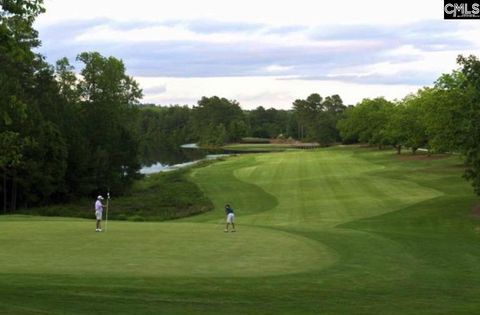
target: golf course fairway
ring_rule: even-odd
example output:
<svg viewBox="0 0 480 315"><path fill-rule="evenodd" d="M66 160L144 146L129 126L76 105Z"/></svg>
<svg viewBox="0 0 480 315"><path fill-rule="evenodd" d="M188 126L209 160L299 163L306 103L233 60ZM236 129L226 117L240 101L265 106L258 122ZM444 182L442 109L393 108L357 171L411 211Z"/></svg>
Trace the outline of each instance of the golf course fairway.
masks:
<svg viewBox="0 0 480 315"><path fill-rule="evenodd" d="M0 314L475 314L480 312L480 227L480 221L471 210L479 202L468 183L461 177L463 170L459 157L398 156L391 151L351 147L335 147L327 149L240 155L190 170L189 178L214 202L215 210L201 215L168 222L137 222L109 221L108 232L94 233L94 220L18 216L0 216ZM237 233L224 233L223 207L227 202L235 209ZM113 199L111 211L116 211Z"/></svg>

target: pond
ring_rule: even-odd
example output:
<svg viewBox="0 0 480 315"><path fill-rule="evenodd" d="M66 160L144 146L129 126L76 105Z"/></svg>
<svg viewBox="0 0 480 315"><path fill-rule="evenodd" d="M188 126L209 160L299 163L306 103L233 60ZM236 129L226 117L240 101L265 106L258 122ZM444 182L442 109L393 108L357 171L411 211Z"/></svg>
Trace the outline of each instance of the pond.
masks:
<svg viewBox="0 0 480 315"><path fill-rule="evenodd" d="M160 149L155 152L149 152L149 154L144 156L149 156L149 158L144 157L143 166L139 172L146 175L155 173L171 171L177 169L193 165L201 161L214 159L222 157L228 156L224 150L209 150L201 149L195 144L186 144L176 148L164 148Z"/></svg>

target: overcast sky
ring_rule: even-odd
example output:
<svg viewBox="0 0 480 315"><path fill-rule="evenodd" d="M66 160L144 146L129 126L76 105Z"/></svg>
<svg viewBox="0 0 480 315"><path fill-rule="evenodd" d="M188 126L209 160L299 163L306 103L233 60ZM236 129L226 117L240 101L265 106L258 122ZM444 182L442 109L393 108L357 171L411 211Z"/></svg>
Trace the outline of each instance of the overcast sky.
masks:
<svg viewBox="0 0 480 315"><path fill-rule="evenodd" d="M52 63L64 56L72 60L82 51L95 51L122 59L126 65L128 74L136 78L144 90L144 101L165 105L174 104L194 105L202 96L216 95L239 101L243 108L248 109L260 106L282 108L290 108L293 101L315 92L325 96L338 93L346 104L354 104L366 97L384 96L390 99L401 98L423 86L432 84L439 75L456 68L455 59L458 54L480 54L480 21L443 20L443 1L437 0L385 2L374 1L270 0L180 0L170 1L138 0L134 1L104 0L45 0L46 12L35 22L43 44L40 51Z"/></svg>

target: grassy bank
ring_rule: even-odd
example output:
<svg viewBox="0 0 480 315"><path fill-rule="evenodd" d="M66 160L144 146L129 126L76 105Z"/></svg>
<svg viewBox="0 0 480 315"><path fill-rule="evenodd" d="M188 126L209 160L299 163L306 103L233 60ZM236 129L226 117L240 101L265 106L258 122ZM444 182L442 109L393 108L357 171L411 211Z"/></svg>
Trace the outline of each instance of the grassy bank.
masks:
<svg viewBox="0 0 480 315"><path fill-rule="evenodd" d="M242 152L267 152L282 151L294 149L291 144L274 144L266 143L268 144L262 143L240 143L236 144L231 144L221 147L226 150Z"/></svg>
<svg viewBox="0 0 480 315"><path fill-rule="evenodd" d="M281 152L273 154L240 155L185 173L214 204L214 210L203 214L169 222L112 222L107 233L94 233L94 220L0 216L0 266L0 314L332 314L475 314L479 312L480 278L480 219L472 214L472 206L480 202L462 176L462 162L456 157L400 158L390 151L346 147L315 150ZM223 233L223 204L230 202L236 211L237 233Z"/></svg>
<svg viewBox="0 0 480 315"><path fill-rule="evenodd" d="M319 144L315 143L288 142L281 143L283 142L258 143L252 142L250 143L234 143L228 144L223 146L222 149L234 152L251 152L255 153L272 152L281 152L289 150L310 149L316 149L320 148Z"/></svg>
<svg viewBox="0 0 480 315"><path fill-rule="evenodd" d="M118 220L141 221L160 221L179 218L198 214L206 212L213 208L212 203L198 187L193 182L188 179L189 168L169 172L153 174L135 182L132 191L129 195L116 197L112 196L109 209L109 219ZM95 200L84 199L73 203L28 209L19 210L19 213L29 215L92 218L94 214L93 205Z"/></svg>

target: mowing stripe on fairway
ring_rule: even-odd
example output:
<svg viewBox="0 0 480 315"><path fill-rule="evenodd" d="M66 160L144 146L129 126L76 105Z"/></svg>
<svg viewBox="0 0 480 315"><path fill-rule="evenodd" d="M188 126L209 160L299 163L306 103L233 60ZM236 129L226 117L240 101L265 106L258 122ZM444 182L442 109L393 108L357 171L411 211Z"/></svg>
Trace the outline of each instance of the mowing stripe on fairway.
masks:
<svg viewBox="0 0 480 315"><path fill-rule="evenodd" d="M409 181L376 176L375 172L384 167L356 157L348 152L332 150L323 150L319 151L298 151L250 156L242 156L217 164L212 165L208 168L196 170L192 177L213 201L216 208L217 217L222 214L223 204L230 203L239 209L238 223L258 224L265 226L290 226L299 225L316 229L332 227L343 223L394 211L419 202L441 196L442 192Z"/></svg>

